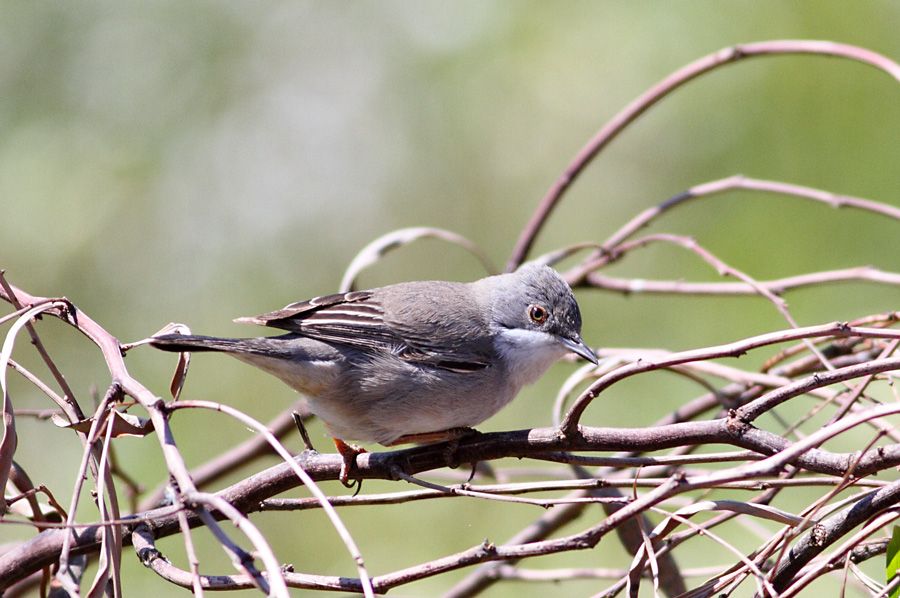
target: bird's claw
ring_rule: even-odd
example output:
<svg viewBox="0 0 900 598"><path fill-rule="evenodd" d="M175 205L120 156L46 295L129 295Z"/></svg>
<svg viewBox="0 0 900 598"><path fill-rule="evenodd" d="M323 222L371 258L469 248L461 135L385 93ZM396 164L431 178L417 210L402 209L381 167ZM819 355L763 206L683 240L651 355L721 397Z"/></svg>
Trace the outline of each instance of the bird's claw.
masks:
<svg viewBox="0 0 900 598"><path fill-rule="evenodd" d="M351 482L349 481L350 471L355 465L356 457L360 454L367 452L366 449L347 443L335 437L333 440L338 452L342 458L342 463L338 478L342 485L349 489L356 487L357 494L361 488L362 479L358 479Z"/></svg>

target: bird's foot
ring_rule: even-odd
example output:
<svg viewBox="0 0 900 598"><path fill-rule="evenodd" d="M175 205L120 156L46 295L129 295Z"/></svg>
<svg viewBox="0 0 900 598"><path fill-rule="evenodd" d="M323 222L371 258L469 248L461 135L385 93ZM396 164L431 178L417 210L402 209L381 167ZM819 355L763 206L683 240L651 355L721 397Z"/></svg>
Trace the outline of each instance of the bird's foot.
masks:
<svg viewBox="0 0 900 598"><path fill-rule="evenodd" d="M357 480L352 483L349 482L349 475L351 470L355 465L356 457L360 454L368 452L364 449L352 444L346 443L342 440L337 438L333 438L334 445L342 458L342 464L339 476L339 480L346 488L354 488L358 481L361 487L361 480Z"/></svg>

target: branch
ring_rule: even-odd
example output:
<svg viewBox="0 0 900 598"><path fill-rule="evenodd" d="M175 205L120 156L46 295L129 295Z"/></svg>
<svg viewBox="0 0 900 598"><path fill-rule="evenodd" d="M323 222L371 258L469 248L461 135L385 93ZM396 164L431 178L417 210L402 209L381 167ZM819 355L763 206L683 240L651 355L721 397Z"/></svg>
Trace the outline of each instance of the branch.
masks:
<svg viewBox="0 0 900 598"><path fill-rule="evenodd" d="M618 292L626 295L635 294L667 294L690 295L741 296L758 295L758 290L754 286L744 282L691 282L676 280L656 280L616 278L593 272L582 278L583 282L577 283L572 275L567 274L567 279L572 285ZM780 295L794 289L831 283L864 282L900 286L900 273L888 272L865 266L855 268L811 273L767 281L759 281L757 285L776 295Z"/></svg>
<svg viewBox="0 0 900 598"><path fill-rule="evenodd" d="M650 108L674 91L689 82L720 67L748 58L773 55L794 54L809 54L844 58L868 64L885 72L900 82L900 65L886 57L861 47L824 41L794 40L774 40L733 46L718 51L693 62L675 72L656 84L633 101L603 126L578 153L543 198L518 239L507 264L506 270L511 271L524 261L538 234L563 195L593 159L599 153L629 125Z"/></svg>
<svg viewBox="0 0 900 598"><path fill-rule="evenodd" d="M604 390L620 380L645 372L661 369L690 362L727 357L738 357L752 349L779 343L802 339L825 337L845 338L849 337L872 338L900 338L900 331L857 327L840 322L831 324L799 328L760 335L731 343L707 348L674 353L656 360L640 360L617 369L603 376L595 382L578 398L564 418L560 427L561 432L566 435L574 434L581 416L589 404ZM823 386L812 384L810 388Z"/></svg>
<svg viewBox="0 0 900 598"><path fill-rule="evenodd" d="M679 423L656 427L630 429L581 427L577 437L561 437L556 429L548 428L486 434L460 441L452 460L457 463L469 463L508 457L525 457L564 450L583 451L607 451L616 450L649 451L688 445L713 444L730 444L765 455L775 455L791 449L793 445L784 438L728 418L709 421ZM448 466L448 444L443 443L394 451L358 455L356 472L361 479L392 479L397 466L410 475ZM260 510L262 501L298 486L298 480L290 465L280 463L222 490L218 495L243 513ZM51 529L0 556L0 586L17 581L32 571L55 561L62 547L65 530ZM790 457L789 462L814 472L840 477L859 456L855 453L835 453L819 449L808 449ZM294 459L315 481L335 480L339 477L342 461L340 455L303 453ZM865 476L900 464L900 444L884 446L865 455L854 470L856 475ZM135 515L135 525L141 522L148 524L157 538L178 533L177 508L163 507ZM98 550L101 538L100 527L94 526L83 530L74 542L72 552L78 554ZM192 528L200 524L198 516L192 513L187 517ZM764 467L753 475L770 475L770 467ZM132 532L134 526L127 526L126 536Z"/></svg>

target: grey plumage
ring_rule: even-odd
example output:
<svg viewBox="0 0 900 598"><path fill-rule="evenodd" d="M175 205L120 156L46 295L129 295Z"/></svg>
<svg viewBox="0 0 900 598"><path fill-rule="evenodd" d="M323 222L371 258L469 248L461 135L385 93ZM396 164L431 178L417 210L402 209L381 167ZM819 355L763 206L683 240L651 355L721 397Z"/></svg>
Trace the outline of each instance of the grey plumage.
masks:
<svg viewBox="0 0 900 598"><path fill-rule="evenodd" d="M234 339L170 334L151 339L151 344L167 351L222 351L262 369L307 396L311 411L321 418L334 438L390 443L403 436L478 425L515 397L522 386L536 380L552 363L571 350L596 362L580 336L581 316L572 291L553 269L529 263L514 273L489 277L470 283L431 281L402 283L370 290L326 296L292 304L275 312L237 320L289 331L283 336L248 339Z"/></svg>

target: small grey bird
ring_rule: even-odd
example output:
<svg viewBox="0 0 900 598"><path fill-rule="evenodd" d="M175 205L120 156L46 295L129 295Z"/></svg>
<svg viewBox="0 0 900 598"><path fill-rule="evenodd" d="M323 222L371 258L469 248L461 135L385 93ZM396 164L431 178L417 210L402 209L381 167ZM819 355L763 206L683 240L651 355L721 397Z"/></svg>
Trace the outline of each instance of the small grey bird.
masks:
<svg viewBox="0 0 900 598"><path fill-rule="evenodd" d="M514 273L487 277L470 283L438 281L406 282L374 289L313 298L267 314L234 320L277 328L290 332L282 336L242 339L172 334L150 338L151 345L170 352L215 351L228 353L275 376L307 397L310 410L324 422L344 460L341 477L346 484L349 468L361 450L343 440L373 441L388 446L409 442L433 442L458 437L499 411L526 385L534 382L556 361L570 351L596 364L597 358L580 336L582 322L579 307L568 284L552 268L529 262Z"/></svg>

